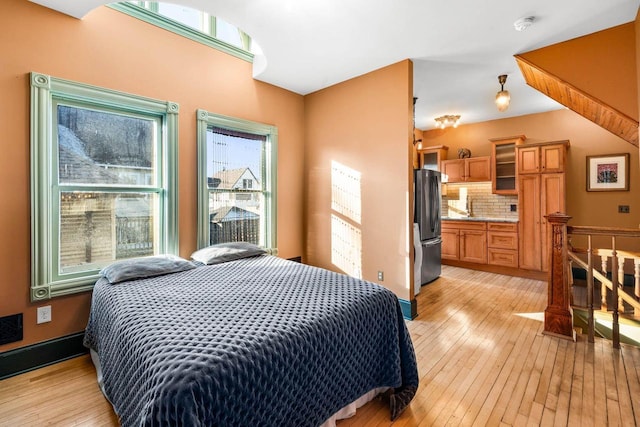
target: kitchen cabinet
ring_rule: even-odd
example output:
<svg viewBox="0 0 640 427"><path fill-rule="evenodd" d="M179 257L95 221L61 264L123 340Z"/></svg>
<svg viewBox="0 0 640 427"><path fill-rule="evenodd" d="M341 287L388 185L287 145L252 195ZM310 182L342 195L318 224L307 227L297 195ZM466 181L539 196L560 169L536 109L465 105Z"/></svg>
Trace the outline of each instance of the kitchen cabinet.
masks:
<svg viewBox="0 0 640 427"><path fill-rule="evenodd" d="M423 147L417 150L419 161L419 168L424 169L428 169L440 171L440 167L441 161L447 158L448 148L449 147L442 145L438 146Z"/></svg>
<svg viewBox="0 0 640 427"><path fill-rule="evenodd" d="M545 216L557 212L565 212L565 201L566 185L564 172L549 172L555 170L564 170L564 161L567 145L562 144L551 148L547 153L547 159L541 161L538 173L526 172L518 175L519 235L520 239L519 256L519 267L530 270L548 271L549 267L548 227ZM544 150L541 150L539 159L545 159ZM542 164L550 160L548 167L542 168Z"/></svg>
<svg viewBox="0 0 640 427"><path fill-rule="evenodd" d="M491 139L492 144L491 167L492 193L506 195L517 195L517 180L516 176L517 166L516 146L523 144L526 138L524 135L520 135L506 138Z"/></svg>
<svg viewBox="0 0 640 427"><path fill-rule="evenodd" d="M565 172L566 152L569 145L568 141L553 142L533 145L527 144L517 147L517 166L518 174L553 173Z"/></svg>
<svg viewBox="0 0 640 427"><path fill-rule="evenodd" d="M493 265L504 266L518 268L518 241L517 224L513 223L489 222L487 225L487 263Z"/></svg>
<svg viewBox="0 0 640 427"><path fill-rule="evenodd" d="M441 230L442 246L442 258L483 264L487 263L486 240L486 222L480 221L443 221Z"/></svg>
<svg viewBox="0 0 640 427"><path fill-rule="evenodd" d="M441 247L441 259L447 259L458 260L460 255L459 246L459 230L454 228L445 228L443 221L441 232L441 238L442 242Z"/></svg>
<svg viewBox="0 0 640 427"><path fill-rule="evenodd" d="M491 181L491 176L490 157L475 157L473 158L446 160L441 161L441 170L443 175L448 183L461 182L474 182Z"/></svg>

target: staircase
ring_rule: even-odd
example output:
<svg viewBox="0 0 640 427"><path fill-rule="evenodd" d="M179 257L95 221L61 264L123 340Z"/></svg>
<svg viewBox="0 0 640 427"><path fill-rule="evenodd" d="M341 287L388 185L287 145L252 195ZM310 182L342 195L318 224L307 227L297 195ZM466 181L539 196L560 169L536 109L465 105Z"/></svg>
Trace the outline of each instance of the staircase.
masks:
<svg viewBox="0 0 640 427"><path fill-rule="evenodd" d="M588 311L587 284L585 275L583 270L579 269L572 269L572 275L571 298L573 313L573 323L576 329L586 334L588 331ZM640 347L640 314L630 305L623 302L624 306L624 312L628 315L621 315L619 319L619 324L620 342L626 344ZM608 302L607 306L607 310L594 310L594 335L609 340L613 340L613 317L609 310L613 310L613 304L611 301L611 293L605 286L606 298ZM595 280L592 289L593 291L592 300L599 300L602 295L602 288L599 282ZM628 294L634 294L634 287L633 280L625 280L624 292Z"/></svg>
<svg viewBox="0 0 640 427"><path fill-rule="evenodd" d="M528 61L518 54L514 56L527 84L548 96L566 107L637 147L639 146L638 127L638 121L612 107L545 70Z"/></svg>

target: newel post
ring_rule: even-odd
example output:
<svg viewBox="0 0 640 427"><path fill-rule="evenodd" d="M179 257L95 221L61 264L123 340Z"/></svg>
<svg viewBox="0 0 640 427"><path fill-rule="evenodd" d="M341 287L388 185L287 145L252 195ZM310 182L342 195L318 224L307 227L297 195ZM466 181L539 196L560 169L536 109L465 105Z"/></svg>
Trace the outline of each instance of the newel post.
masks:
<svg viewBox="0 0 640 427"><path fill-rule="evenodd" d="M575 340L575 332L573 328L573 314L571 306L568 272L566 263L567 257L567 223L572 217L558 212L547 216L548 230L547 239L550 250L550 257L548 281L548 305L545 311L544 329L543 333L569 339Z"/></svg>

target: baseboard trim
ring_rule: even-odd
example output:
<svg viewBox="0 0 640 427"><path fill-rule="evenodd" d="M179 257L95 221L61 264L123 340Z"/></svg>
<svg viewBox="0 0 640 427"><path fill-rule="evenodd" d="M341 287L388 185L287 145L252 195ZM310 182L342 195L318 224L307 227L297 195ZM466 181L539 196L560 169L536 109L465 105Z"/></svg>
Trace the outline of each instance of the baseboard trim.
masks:
<svg viewBox="0 0 640 427"><path fill-rule="evenodd" d="M65 360L88 353L88 349L83 346L84 332L78 333L55 339L0 353L0 380L4 379Z"/></svg>
<svg viewBox="0 0 640 427"><path fill-rule="evenodd" d="M414 299L410 301L402 299L399 299L400 304L403 316L406 320L412 320L416 318L418 314L417 311L417 301Z"/></svg>

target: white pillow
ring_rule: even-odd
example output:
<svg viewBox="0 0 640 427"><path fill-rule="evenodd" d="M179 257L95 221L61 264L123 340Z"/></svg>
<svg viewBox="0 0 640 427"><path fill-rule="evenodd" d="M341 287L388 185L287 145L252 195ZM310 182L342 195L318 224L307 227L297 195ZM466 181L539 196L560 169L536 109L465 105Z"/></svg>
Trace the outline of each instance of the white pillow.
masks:
<svg viewBox="0 0 640 427"><path fill-rule="evenodd" d="M256 245L246 242L228 242L209 246L194 252L190 257L194 260L209 265L216 264L239 259L261 255L266 253L265 249Z"/></svg>

